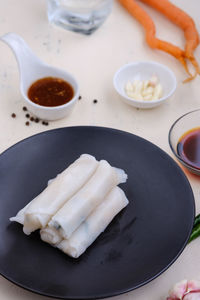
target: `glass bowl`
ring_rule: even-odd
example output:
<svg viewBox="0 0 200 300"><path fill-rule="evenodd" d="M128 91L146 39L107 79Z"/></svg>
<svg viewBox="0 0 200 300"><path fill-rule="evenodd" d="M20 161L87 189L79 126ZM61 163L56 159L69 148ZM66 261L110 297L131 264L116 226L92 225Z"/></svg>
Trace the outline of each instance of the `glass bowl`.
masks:
<svg viewBox="0 0 200 300"><path fill-rule="evenodd" d="M200 109L199 109L192 111L185 114L180 117L174 122L169 131L168 137L168 141L171 149L173 153L180 163L185 167L191 172L197 175L200 175L200 167L195 167L195 163L191 161L191 164L188 160L186 155L184 159L183 159L180 154L178 150L178 145L180 141L180 140L188 132L188 133L192 133L194 129L199 129L199 134L200 132ZM200 156L200 143L196 143L197 141L198 140L195 141L196 145L196 149L199 150L198 152ZM182 149L182 150L184 154L184 145Z"/></svg>

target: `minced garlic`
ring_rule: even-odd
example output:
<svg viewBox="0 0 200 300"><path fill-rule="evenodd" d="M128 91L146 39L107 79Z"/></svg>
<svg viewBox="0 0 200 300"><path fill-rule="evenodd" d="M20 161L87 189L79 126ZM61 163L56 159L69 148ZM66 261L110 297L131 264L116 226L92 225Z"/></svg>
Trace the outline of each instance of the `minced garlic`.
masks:
<svg viewBox="0 0 200 300"><path fill-rule="evenodd" d="M128 96L133 99L138 100L142 100L146 101L157 100L161 98L163 93L163 90L161 84L160 84L157 76L153 75L149 80L135 80L132 82L128 81L125 86L125 91L127 95Z"/></svg>

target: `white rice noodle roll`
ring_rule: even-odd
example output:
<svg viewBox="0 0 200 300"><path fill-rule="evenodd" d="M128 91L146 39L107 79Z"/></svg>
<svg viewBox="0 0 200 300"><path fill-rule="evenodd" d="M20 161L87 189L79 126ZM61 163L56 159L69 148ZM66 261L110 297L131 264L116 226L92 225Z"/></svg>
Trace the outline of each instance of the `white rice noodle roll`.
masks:
<svg viewBox="0 0 200 300"><path fill-rule="evenodd" d="M88 182L84 185L82 189L78 192L53 216L51 220L48 224L49 226L57 229L60 235L64 238L69 238L70 236L80 225L97 206L103 201L105 197L109 192L113 188L120 183L127 181L127 176L123 170L111 167L109 163L105 160L101 160L95 172Z"/></svg>
<svg viewBox="0 0 200 300"><path fill-rule="evenodd" d="M65 253L74 258L78 258L96 239L106 228L116 215L128 204L128 200L123 191L118 187L114 187L104 200L89 216L78 228L76 231L74 231L70 238L63 240L56 246Z"/></svg>
<svg viewBox="0 0 200 300"><path fill-rule="evenodd" d="M30 204L31 204L32 201L30 202L23 208L19 211L15 217L12 217L8 220L17 222L23 225L24 223L25 212Z"/></svg>
<svg viewBox="0 0 200 300"><path fill-rule="evenodd" d="M19 212L16 217L10 218L11 221L19 221L19 218L23 223L24 227L23 228L24 233L28 235L32 232L38 229L46 227L47 224L51 218L79 189L86 183L96 170L98 163L94 157L87 154L83 154L73 163L53 180L51 180L50 184L35 198L29 204L27 208Z"/></svg>
<svg viewBox="0 0 200 300"><path fill-rule="evenodd" d="M52 245L55 245L61 242L63 238L62 237L56 229L52 227L51 229L48 225L47 227L44 227L46 228L40 230L40 236L43 241Z"/></svg>

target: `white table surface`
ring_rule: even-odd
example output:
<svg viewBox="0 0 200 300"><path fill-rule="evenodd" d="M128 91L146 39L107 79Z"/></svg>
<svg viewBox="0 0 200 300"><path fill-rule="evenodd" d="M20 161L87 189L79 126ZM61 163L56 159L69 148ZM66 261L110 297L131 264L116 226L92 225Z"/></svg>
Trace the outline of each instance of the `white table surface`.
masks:
<svg viewBox="0 0 200 300"><path fill-rule="evenodd" d="M83 100L77 102L75 108L70 116L59 121L51 122L49 126L33 123L29 127L24 125L26 120L22 111L23 101L19 89L19 74L16 61L12 52L4 43L0 42L0 153L22 139L42 131L65 126L84 125L95 125L116 128L136 134L156 144L173 157L168 144L168 132L171 125L178 117L189 111L199 108L200 104L200 77L189 83L183 85L182 81L186 76L184 69L173 57L159 51L152 50L145 44L143 28L115 1L112 13L102 27L90 36L85 36L61 29L48 23L46 13L46 0L7 0L0 2L0 35L10 32L14 32L22 36L37 55L46 62L55 66L63 68L73 73L80 83L80 92ZM175 73L178 83L175 95L164 104L151 110L139 110L125 104L116 93L112 84L112 79L115 72L119 67L126 63L141 60L153 60L165 64ZM184 279L200 278L200 238L187 246L175 263L163 274L148 284L134 291L112 298L118 300L130 299L145 300L152 300L165 299L169 290L175 282ZM147 11L151 14L157 26L157 36L175 43L180 46L184 47L184 37L182 31L151 9L145 6ZM7 300L14 300L47 299L49 298L37 295L16 286L0 276L0 299ZM198 0L173 0L173 2L186 11L193 17L200 33L200 23L199 12L200 4ZM197 214L200 210L200 178L186 172L194 193ZM195 55L200 63L200 52L198 47ZM18 116L14 119L10 117L13 111ZM93 99L98 99L98 103L93 105Z"/></svg>

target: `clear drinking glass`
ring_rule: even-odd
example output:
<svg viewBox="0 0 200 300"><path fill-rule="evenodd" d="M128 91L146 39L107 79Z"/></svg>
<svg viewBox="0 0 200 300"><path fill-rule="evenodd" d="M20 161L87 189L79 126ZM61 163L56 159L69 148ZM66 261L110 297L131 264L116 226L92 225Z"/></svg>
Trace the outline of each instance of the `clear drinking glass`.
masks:
<svg viewBox="0 0 200 300"><path fill-rule="evenodd" d="M112 4L113 0L48 0L48 18L50 22L60 26L67 29L85 34L90 34L98 28L103 23L110 13L112 8Z"/></svg>

